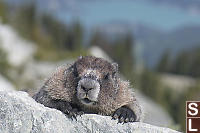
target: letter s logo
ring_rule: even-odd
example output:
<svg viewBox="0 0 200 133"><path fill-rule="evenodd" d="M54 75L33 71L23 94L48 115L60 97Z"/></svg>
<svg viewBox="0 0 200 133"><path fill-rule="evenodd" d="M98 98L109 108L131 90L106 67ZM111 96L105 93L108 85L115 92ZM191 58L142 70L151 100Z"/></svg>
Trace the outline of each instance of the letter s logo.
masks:
<svg viewBox="0 0 200 133"><path fill-rule="evenodd" d="M189 103L189 105L188 106L190 110L188 111L189 115L194 116L198 114L198 110L197 107L198 107L198 104L197 103ZM191 112L192 109L194 112ZM193 107L194 105L195 107ZM196 108L195 108L196 107Z"/></svg>

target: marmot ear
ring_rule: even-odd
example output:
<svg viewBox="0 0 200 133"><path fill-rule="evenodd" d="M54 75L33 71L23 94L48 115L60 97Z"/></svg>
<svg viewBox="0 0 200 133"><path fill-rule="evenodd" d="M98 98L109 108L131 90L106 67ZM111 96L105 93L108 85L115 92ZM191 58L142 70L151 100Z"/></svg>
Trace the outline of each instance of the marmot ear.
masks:
<svg viewBox="0 0 200 133"><path fill-rule="evenodd" d="M116 79L118 75L118 64L116 63L112 63L113 68L112 79L113 77L116 81Z"/></svg>
<svg viewBox="0 0 200 133"><path fill-rule="evenodd" d="M67 75L72 72L76 78L78 76L77 67L76 69L76 64L74 63L75 64L71 64L64 72L65 76L69 76Z"/></svg>
<svg viewBox="0 0 200 133"><path fill-rule="evenodd" d="M79 60L83 58L83 56L79 56L78 58Z"/></svg>
<svg viewBox="0 0 200 133"><path fill-rule="evenodd" d="M119 92L118 91L118 85L119 87L118 82L118 64L116 63L112 63L113 69L112 77L114 82L114 87L116 88L115 92L116 91L115 93Z"/></svg>
<svg viewBox="0 0 200 133"><path fill-rule="evenodd" d="M118 72L118 64L116 63L112 63L113 69L114 72Z"/></svg>

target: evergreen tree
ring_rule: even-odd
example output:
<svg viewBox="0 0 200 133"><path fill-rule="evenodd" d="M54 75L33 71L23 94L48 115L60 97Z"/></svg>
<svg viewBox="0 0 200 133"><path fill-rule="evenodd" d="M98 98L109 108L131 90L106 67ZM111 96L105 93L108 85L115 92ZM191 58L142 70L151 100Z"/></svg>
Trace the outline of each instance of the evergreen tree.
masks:
<svg viewBox="0 0 200 133"><path fill-rule="evenodd" d="M133 77L134 58L133 49L133 39L132 34L129 33L122 37L120 37L115 40L115 44L113 44L113 48L112 53L111 51L113 57L112 58L116 61L118 62L121 67L120 66L120 71L129 79L131 80Z"/></svg>
<svg viewBox="0 0 200 133"><path fill-rule="evenodd" d="M77 21L73 23L72 26L71 32L73 40L74 40L73 44L73 48L74 50L77 49L82 49L83 41L83 27L79 21Z"/></svg>
<svg viewBox="0 0 200 133"><path fill-rule="evenodd" d="M190 71L189 69L189 74L194 77L200 77L200 48L198 49L196 49L194 53L193 51L193 56L191 57L192 59L191 58L192 62L190 64L190 69L189 67Z"/></svg>
<svg viewBox="0 0 200 133"><path fill-rule="evenodd" d="M156 67L156 70L159 72L168 72L170 69L170 51L168 50L166 51L165 51L161 58Z"/></svg>
<svg viewBox="0 0 200 133"><path fill-rule="evenodd" d="M171 70L172 73L179 74L188 75L188 74L190 70L190 66L192 61L189 53L185 51L184 51L179 54L177 56L173 62L173 64Z"/></svg>
<svg viewBox="0 0 200 133"><path fill-rule="evenodd" d="M7 17L6 13L8 12L6 3L2 0L0 0L0 19L3 23L7 21Z"/></svg>
<svg viewBox="0 0 200 133"><path fill-rule="evenodd" d="M90 41L89 40L89 45L92 46L98 46L102 48L104 50L105 50L109 55L112 50L112 45L110 41L111 40L107 40L109 39L99 31L98 30L93 33L92 34Z"/></svg>
<svg viewBox="0 0 200 133"><path fill-rule="evenodd" d="M11 25L13 25L23 36L32 40L33 38L32 39L33 35L33 32L35 28L36 20L36 6L34 2L30 2L32 3L25 4L21 6L16 11L15 15L13 15L12 19L10 21Z"/></svg>
<svg viewBox="0 0 200 133"><path fill-rule="evenodd" d="M51 39L51 46L52 44L55 48L60 49L69 49L71 48L71 44L69 44L69 32L66 25L62 23L54 17L48 14L43 14L45 15L41 15L40 18L41 29L43 30L43 34L47 36Z"/></svg>

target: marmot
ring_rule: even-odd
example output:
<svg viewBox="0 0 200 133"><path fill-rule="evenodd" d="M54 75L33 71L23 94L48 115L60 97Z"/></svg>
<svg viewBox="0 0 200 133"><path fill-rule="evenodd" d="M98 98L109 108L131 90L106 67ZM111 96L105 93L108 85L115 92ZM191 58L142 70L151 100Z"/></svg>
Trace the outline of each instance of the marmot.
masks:
<svg viewBox="0 0 200 133"><path fill-rule="evenodd" d="M93 56L87 56L81 57L68 67L61 67L47 80L42 88L33 97L36 101L46 106L51 108L55 108L61 111L71 118L76 118L76 116L85 113L91 113L112 116L113 119L118 119L118 122L122 123L138 121L141 121L141 108L132 91L129 85L129 82L121 80L118 75L118 67L117 63L111 63L101 58L97 58Z"/></svg>

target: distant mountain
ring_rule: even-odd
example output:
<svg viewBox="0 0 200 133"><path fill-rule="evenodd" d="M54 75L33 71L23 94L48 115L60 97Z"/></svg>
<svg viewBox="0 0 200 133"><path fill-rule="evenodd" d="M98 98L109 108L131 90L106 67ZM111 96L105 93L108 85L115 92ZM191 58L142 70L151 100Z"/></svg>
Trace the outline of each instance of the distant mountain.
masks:
<svg viewBox="0 0 200 133"><path fill-rule="evenodd" d="M174 31L168 32L169 33L158 32L154 30L148 29L150 28L145 29L142 33L142 35L140 31L140 34L135 33L136 37L144 46L144 51L143 56L144 54L144 59L147 61L148 65L152 66L155 65L160 58L164 51L168 49L169 50L171 51L172 57L178 53L179 52L183 50L191 49L195 47L200 47L200 36L199 38L200 32L200 26L189 26L187 27L183 27Z"/></svg>
<svg viewBox="0 0 200 133"><path fill-rule="evenodd" d="M194 15L200 15L200 1L198 0L149 0L150 1L155 3L158 4L166 5L180 8L181 9L189 11L187 12ZM144 1L148 1L148 0L144 0Z"/></svg>
<svg viewBox="0 0 200 133"><path fill-rule="evenodd" d="M173 5L181 7L185 7L186 8L194 6L196 7L200 7L200 1L198 0L149 0L157 3L159 3Z"/></svg>
<svg viewBox="0 0 200 133"><path fill-rule="evenodd" d="M70 11L76 12L76 11L80 10L81 6L81 4L88 2L92 3L90 2L99 1L97 0L36 0L39 5L41 5L52 8L56 8L60 10L66 10L66 9ZM186 10L190 11L192 13L196 13L200 14L200 1L198 0L131 0L133 1L137 1L154 2L156 4L161 4L171 6L175 6L183 9ZM24 1L22 0L16 0L19 1ZM105 3L107 2L109 1L105 1ZM14 0L10 0L12 1Z"/></svg>
<svg viewBox="0 0 200 133"><path fill-rule="evenodd" d="M178 29L172 31L166 32L160 30L153 27L149 27L145 25L141 24L130 24L121 22L119 23L114 22L116 23L111 23L103 25L98 28L100 31L105 33L109 35L109 36L113 36L126 33L126 32L133 31L133 35L135 39L135 42L142 46L143 49L140 54L148 66L153 67L159 60L162 55L165 51L166 50L170 50L172 55L172 59L179 51L191 49L196 47L200 47L200 36L199 38L200 32L200 26L192 26L182 27Z"/></svg>

